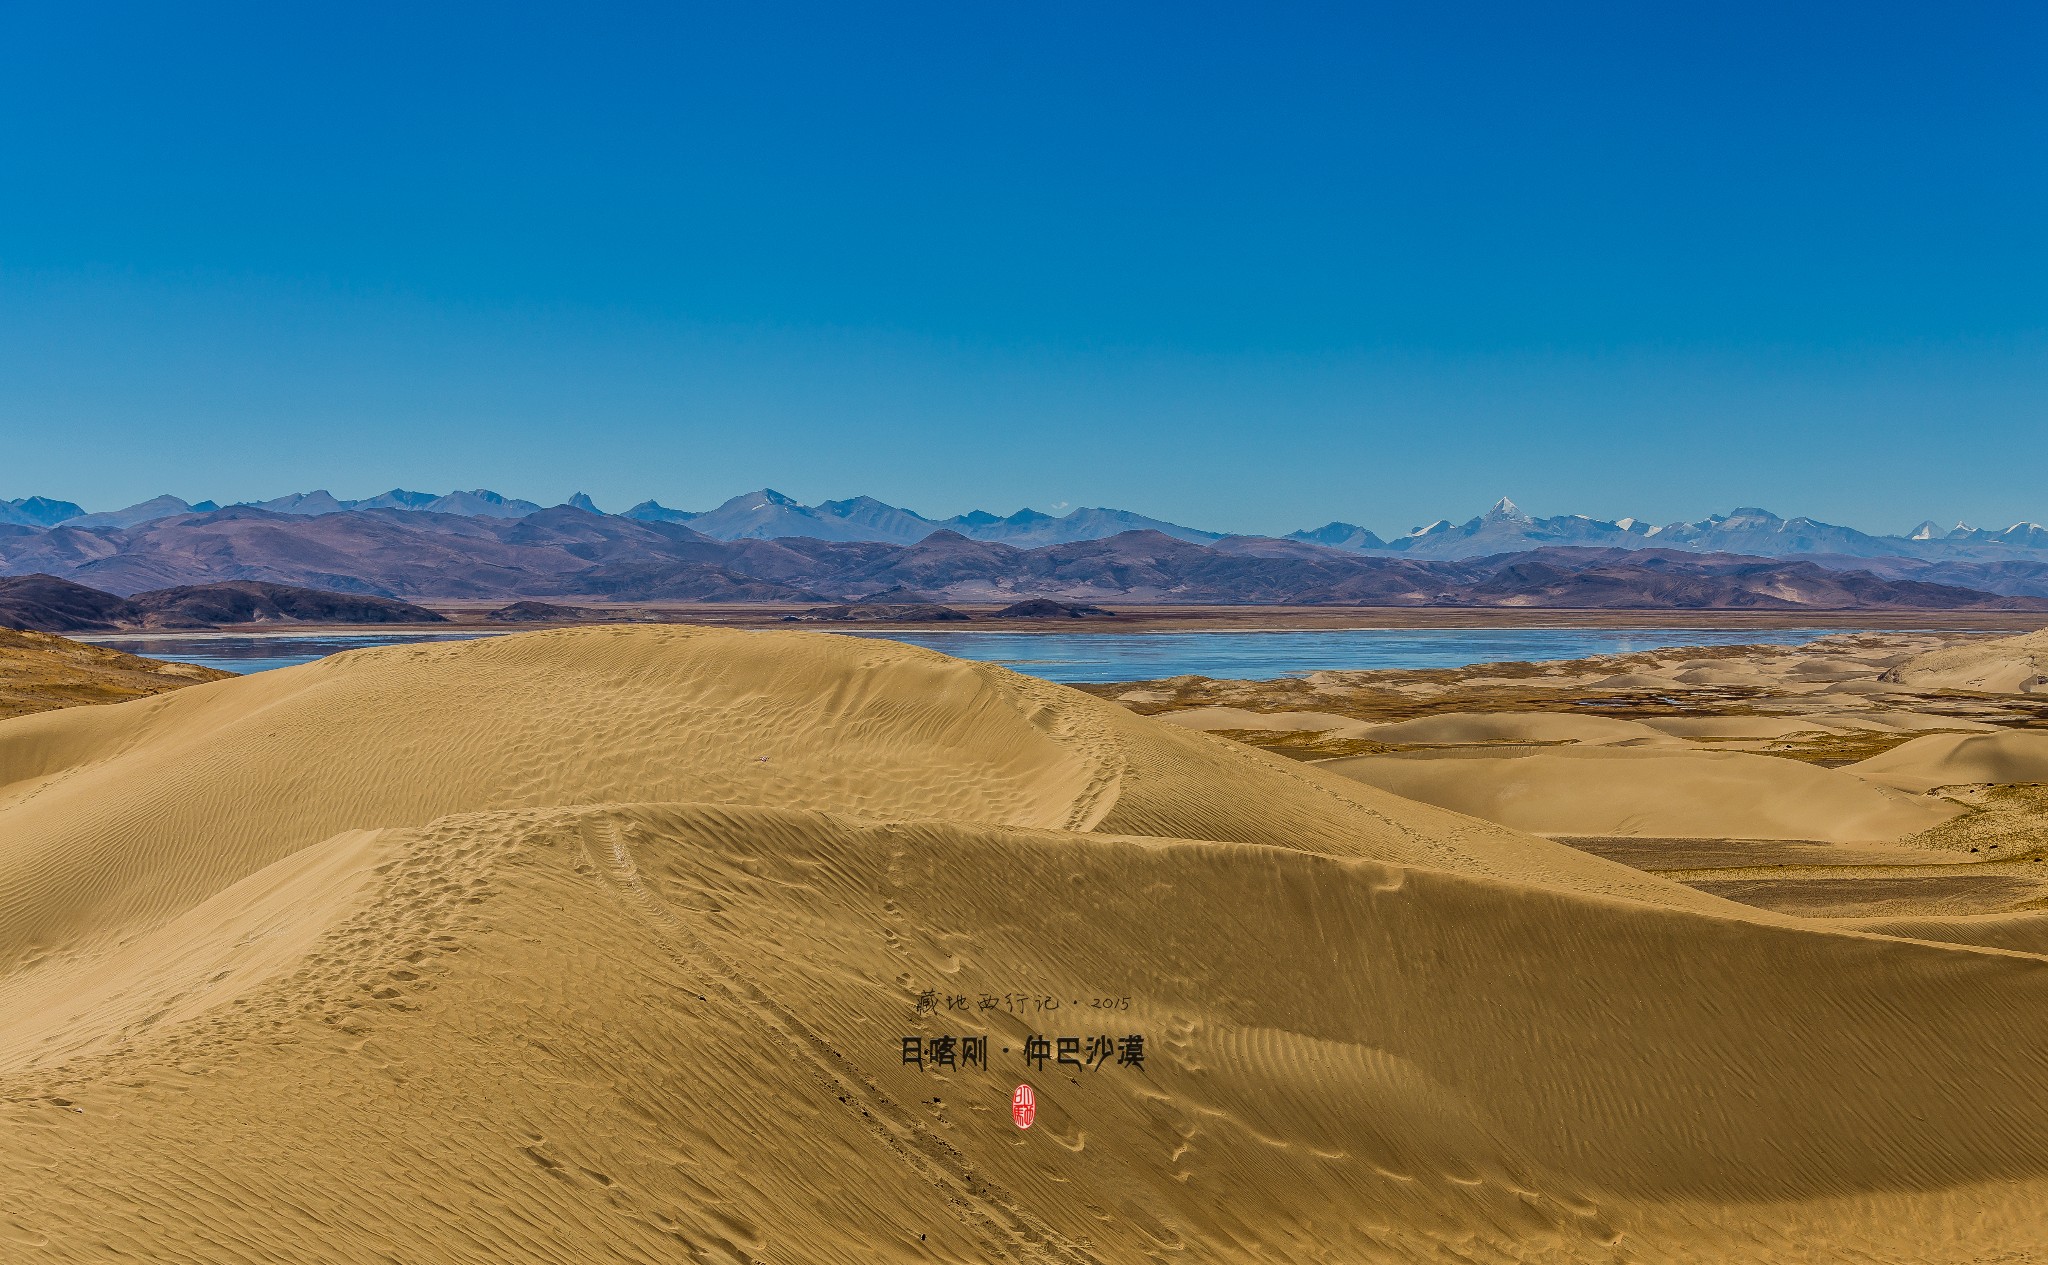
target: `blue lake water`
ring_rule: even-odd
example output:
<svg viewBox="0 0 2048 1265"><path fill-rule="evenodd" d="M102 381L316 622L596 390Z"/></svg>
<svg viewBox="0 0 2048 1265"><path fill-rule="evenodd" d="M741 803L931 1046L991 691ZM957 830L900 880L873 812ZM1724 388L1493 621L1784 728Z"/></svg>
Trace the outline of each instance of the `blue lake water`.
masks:
<svg viewBox="0 0 2048 1265"><path fill-rule="evenodd" d="M148 657L191 663L243 674L294 666L348 650L372 646L438 641L475 639L497 633L470 632L429 634L403 633L321 634L317 635L267 634L261 635L200 633L175 635L129 634L80 637L76 639Z"/></svg>
<svg viewBox="0 0 2048 1265"><path fill-rule="evenodd" d="M1108 682L1192 675L1229 679L1270 679L1324 669L1451 668L1487 662L1569 659L1680 646L1747 644L1803 644L1829 633L1827 629L1705 630L1676 627L1650 629L1382 629L1262 632L1062 633L974 632L970 631L857 633L913 643L971 660L995 662L1024 673L1059 682ZM375 645L463 639L500 634L471 632L292 635L192 634L177 636L132 635L85 638L136 654L192 662L243 674L290 666L345 650Z"/></svg>

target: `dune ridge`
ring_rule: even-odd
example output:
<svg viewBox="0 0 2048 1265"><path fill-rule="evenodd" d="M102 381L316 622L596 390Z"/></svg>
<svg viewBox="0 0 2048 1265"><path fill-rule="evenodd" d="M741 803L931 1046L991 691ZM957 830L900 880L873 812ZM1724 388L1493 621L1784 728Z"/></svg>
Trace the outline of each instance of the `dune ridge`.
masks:
<svg viewBox="0 0 2048 1265"><path fill-rule="evenodd" d="M1851 766L1848 771L1869 781L1917 793L1943 786L2048 783L2048 730L2004 730L1995 732L1926 735Z"/></svg>
<svg viewBox="0 0 2048 1265"><path fill-rule="evenodd" d="M1966 944L1945 919L1847 926L1771 913L1014 674L895 644L831 636L620 626L353 652L296 669L0 723L0 1130L0 1246L33 1260L1041 1261L1692 1260L1980 1259L1988 1250L2048 1252L2048 1041L2037 1031L2048 966L2014 931ZM1145 1067L1028 1072L1014 1051L1043 1032L1144 1034ZM991 1068L924 1071L898 1060L901 1036L986 1035ZM1050 997L1073 1011L920 1010L926 992ZM1039 1085L1041 1118L1028 1134L1007 1121L1008 1090L1021 1078Z"/></svg>

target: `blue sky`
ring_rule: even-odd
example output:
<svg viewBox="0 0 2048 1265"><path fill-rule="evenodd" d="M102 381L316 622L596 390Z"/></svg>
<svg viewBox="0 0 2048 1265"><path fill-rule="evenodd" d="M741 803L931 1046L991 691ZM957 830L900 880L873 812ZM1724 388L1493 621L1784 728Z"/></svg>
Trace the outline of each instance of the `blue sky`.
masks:
<svg viewBox="0 0 2048 1265"><path fill-rule="evenodd" d="M881 6L114 5L0 7L0 498L45 492L102 508L165 491L232 500L324 486L342 495L482 485L547 502L582 488L611 508L647 497L695 508L765 483L810 501L865 492L927 512L1108 503L1226 530L1279 531L1341 518L1395 531L1511 495L1531 510L1684 519L1746 503L1895 531L1921 518L2048 519L2048 37L2048 10L2028 5Z"/></svg>

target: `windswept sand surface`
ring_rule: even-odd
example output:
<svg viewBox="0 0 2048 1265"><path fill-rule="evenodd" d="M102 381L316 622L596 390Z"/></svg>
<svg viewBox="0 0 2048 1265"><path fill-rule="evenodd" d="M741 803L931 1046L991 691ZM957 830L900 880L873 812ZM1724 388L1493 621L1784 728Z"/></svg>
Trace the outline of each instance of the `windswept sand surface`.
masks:
<svg viewBox="0 0 2048 1265"><path fill-rule="evenodd" d="M1445 752L1339 758L1326 767L1395 793L1534 832L1573 835L1818 840L1841 843L1889 842L1933 827L1963 811L1959 806L1925 801L1854 776L1808 763L1736 751L1634 750L1575 747L1521 749L1513 755L1452 758Z"/></svg>
<svg viewBox="0 0 2048 1265"><path fill-rule="evenodd" d="M0 723L0 1260L257 1262L746 1261L2021 1261L2048 1254L2048 949L2029 918L1868 901L1842 918L1772 911L1017 675L900 645L816 634L615 627L353 652L291 670ZM1024 1071L1027 1036L1143 1035L1145 1067ZM990 1067L921 1071L900 1061L902 1036L987 1036ZM1019 1080L1038 1087L1038 1123L1020 1133L1006 1110ZM1058 1011L981 1005L982 995L1055 999ZM1609 745L1628 760L1663 759L1662 747ZM969 1005L919 1013L925 991Z"/></svg>
<svg viewBox="0 0 2048 1265"><path fill-rule="evenodd" d="M2030 675L2043 634L1991 637L1951 633L1864 633L1829 636L1803 647L1749 646L1668 649L1574 661L1486 664L1458 670L1318 672L1280 681L1227 681L1190 677L1087 688L1165 721L1266 748L1410 798L1544 835L1754 907L1882 929L1923 913L1941 919L1915 935L2031 949L2048 943L2048 768L2048 705Z"/></svg>
<svg viewBox="0 0 2048 1265"><path fill-rule="evenodd" d="M1912 687L1953 689L1997 693L2034 693L2048 690L2048 629L2021 636L1986 641L1975 640L1961 645L1941 648L1906 660L1887 673L1886 680Z"/></svg>
<svg viewBox="0 0 2048 1265"><path fill-rule="evenodd" d="M1852 766L1851 772L1868 781L1919 793L1949 785L2048 783L2048 729L1959 734L1937 734L1919 738Z"/></svg>

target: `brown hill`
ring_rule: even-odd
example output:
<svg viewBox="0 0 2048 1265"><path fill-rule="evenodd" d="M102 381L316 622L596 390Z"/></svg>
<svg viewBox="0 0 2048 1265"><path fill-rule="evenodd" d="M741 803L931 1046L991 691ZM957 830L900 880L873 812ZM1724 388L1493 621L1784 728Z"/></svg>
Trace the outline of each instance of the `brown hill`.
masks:
<svg viewBox="0 0 2048 1265"><path fill-rule="evenodd" d="M493 622L510 623L574 622L601 622L620 619L619 613L593 608L568 606L528 600L517 602L485 613L483 619Z"/></svg>
<svg viewBox="0 0 2048 1265"><path fill-rule="evenodd" d="M1460 595L1472 604L1592 609L1614 608L1729 609L2043 609L2039 599L2002 597L1916 580L1885 580L1865 572L1833 570L1811 562L1669 551L1545 550L1482 561L1497 563L1488 575Z"/></svg>
<svg viewBox="0 0 2048 1265"><path fill-rule="evenodd" d="M447 622L441 614L407 602L361 594L336 593L247 580L178 587L142 593L130 599L141 611L144 628L205 628L283 622L334 624L398 624Z"/></svg>
<svg viewBox="0 0 2048 1265"><path fill-rule="evenodd" d="M121 702L227 677L228 673L189 664L165 662L72 641L55 635L0 627L0 719L66 707Z"/></svg>
<svg viewBox="0 0 2048 1265"><path fill-rule="evenodd" d="M970 620L970 615L947 606L925 603L857 603L817 607L783 618L793 622L875 622L908 623L958 622Z"/></svg>
<svg viewBox="0 0 2048 1265"><path fill-rule="evenodd" d="M0 577L0 627L47 632L109 631L124 625L139 626L142 615L140 608L123 598L45 574Z"/></svg>
<svg viewBox="0 0 2048 1265"><path fill-rule="evenodd" d="M1045 599L1030 599L1006 606L991 613L989 618L1008 619L1032 619L1065 618L1076 619L1115 618L1115 612L1098 606Z"/></svg>
<svg viewBox="0 0 2048 1265"><path fill-rule="evenodd" d="M321 591L255 581L230 581L145 592L126 599L48 575L0 577L0 626L52 632L112 631L124 629L198 629L270 623L395 624L446 622L442 615L410 603L379 597Z"/></svg>
<svg viewBox="0 0 2048 1265"><path fill-rule="evenodd" d="M331 591L403 597L494 598L629 594L649 599L816 600L812 594L752 575L811 568L800 554L775 542L717 542L675 525L596 516L565 507L511 520L380 509L304 518L243 507L159 521L120 531L65 529L0 538L0 549L11 572L44 571L120 594L212 581L252 579ZM750 575L726 569L730 560L749 564Z"/></svg>

